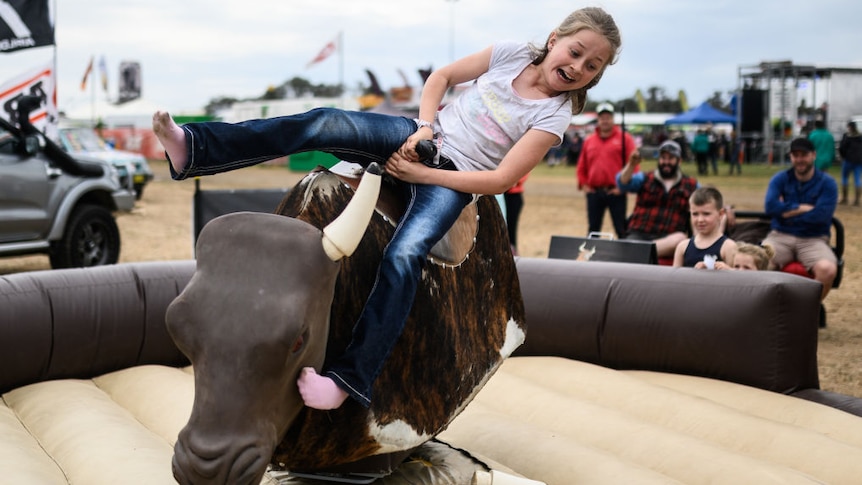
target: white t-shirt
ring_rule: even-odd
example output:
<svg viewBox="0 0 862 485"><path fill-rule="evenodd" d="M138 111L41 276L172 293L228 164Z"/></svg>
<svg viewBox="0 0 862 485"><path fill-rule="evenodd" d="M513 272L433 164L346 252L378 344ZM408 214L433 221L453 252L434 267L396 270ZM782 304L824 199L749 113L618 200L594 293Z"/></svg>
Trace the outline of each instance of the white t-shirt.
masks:
<svg viewBox="0 0 862 485"><path fill-rule="evenodd" d="M503 42L493 45L489 70L481 76L453 102L439 112L435 130L442 134L441 154L452 160L458 169L464 171L494 170L513 145L530 129L537 129L556 134L562 141L562 135L571 123L572 114L570 98L566 92L553 98L535 99L525 99L517 94L512 85L513 81L534 59L527 43Z"/></svg>

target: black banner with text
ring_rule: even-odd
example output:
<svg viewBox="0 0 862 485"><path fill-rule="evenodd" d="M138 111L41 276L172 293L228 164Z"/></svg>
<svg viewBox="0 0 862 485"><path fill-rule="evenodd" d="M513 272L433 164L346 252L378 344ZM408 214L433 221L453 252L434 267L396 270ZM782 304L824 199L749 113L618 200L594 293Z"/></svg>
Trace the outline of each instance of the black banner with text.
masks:
<svg viewBox="0 0 862 485"><path fill-rule="evenodd" d="M6 53L30 48L50 45L54 45L54 29L50 19L48 0L0 0L0 53Z"/></svg>

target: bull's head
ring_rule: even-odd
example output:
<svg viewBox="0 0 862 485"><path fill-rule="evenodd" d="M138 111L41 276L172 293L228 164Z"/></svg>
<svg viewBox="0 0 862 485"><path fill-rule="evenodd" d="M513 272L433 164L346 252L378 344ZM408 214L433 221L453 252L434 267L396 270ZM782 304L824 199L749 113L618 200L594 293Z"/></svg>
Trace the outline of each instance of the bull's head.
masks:
<svg viewBox="0 0 862 485"><path fill-rule="evenodd" d="M311 366L320 369L324 359L332 298L339 268L338 259L351 254L359 242L371 216L380 186L379 171L374 165L367 170L361 186L341 216L322 231L297 219L272 214L234 213L212 220L201 233L197 245L197 270L189 284L168 308L166 320L172 338L193 364L196 390L190 419L178 436L173 463L174 477L181 483L255 484L260 481L273 452L303 405L295 382L301 368Z"/></svg>
<svg viewBox="0 0 862 485"><path fill-rule="evenodd" d="M596 251L596 247L590 248L586 248L586 241L579 247L578 257L575 259L578 261L590 261L592 257Z"/></svg>

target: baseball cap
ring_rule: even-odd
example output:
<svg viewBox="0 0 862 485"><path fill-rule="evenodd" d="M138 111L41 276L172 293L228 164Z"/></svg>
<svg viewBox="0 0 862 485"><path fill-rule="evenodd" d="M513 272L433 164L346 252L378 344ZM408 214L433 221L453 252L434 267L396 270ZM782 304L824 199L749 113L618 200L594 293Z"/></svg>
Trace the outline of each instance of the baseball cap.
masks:
<svg viewBox="0 0 862 485"><path fill-rule="evenodd" d="M808 138L802 137L798 137L791 142L790 147L791 152L797 151L806 152L814 152L815 148L812 142Z"/></svg>
<svg viewBox="0 0 862 485"><path fill-rule="evenodd" d="M680 145L676 142L671 140L667 140L660 145L659 149L659 153L666 152L673 156L677 158L682 158L682 153Z"/></svg>
<svg viewBox="0 0 862 485"><path fill-rule="evenodd" d="M614 113L614 108L612 104L610 103L604 102L606 103L600 103L597 108L597 113L600 114L604 112L607 112Z"/></svg>

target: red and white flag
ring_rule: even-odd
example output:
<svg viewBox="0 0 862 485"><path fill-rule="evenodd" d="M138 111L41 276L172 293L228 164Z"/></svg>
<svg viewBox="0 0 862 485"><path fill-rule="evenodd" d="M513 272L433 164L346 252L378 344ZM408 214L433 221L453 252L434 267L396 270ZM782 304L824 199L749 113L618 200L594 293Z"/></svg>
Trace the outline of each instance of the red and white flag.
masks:
<svg viewBox="0 0 862 485"><path fill-rule="evenodd" d="M334 53L338 51L339 47L339 43L340 33L337 37L325 45L323 49L318 53L316 57L311 60L306 66L306 69L314 65L323 61L329 57Z"/></svg>
<svg viewBox="0 0 862 485"><path fill-rule="evenodd" d="M33 125L52 139L56 139L58 116L57 118L56 97L53 64L50 60L44 65L23 73L7 81L0 86L0 106L11 107L16 105L15 99L24 95L36 95L43 99L39 108L30 113L30 120ZM0 114L12 123L16 122L12 118L14 110L9 110Z"/></svg>

